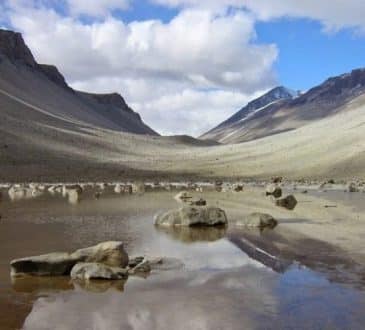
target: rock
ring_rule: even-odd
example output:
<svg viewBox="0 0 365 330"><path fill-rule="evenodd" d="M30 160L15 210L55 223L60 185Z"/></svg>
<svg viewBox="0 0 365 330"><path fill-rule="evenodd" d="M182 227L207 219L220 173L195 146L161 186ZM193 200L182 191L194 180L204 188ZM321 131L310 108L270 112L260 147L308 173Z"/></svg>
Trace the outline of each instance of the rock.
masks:
<svg viewBox="0 0 365 330"><path fill-rule="evenodd" d="M144 273L149 273L151 270L151 266L148 260L147 259L143 259L142 262L138 263L135 267L131 268L128 272L129 274Z"/></svg>
<svg viewBox="0 0 365 330"><path fill-rule="evenodd" d="M13 185L8 191L9 198L13 201L15 201L25 199L29 199L33 198L32 191L31 189L22 187L21 186L17 186Z"/></svg>
<svg viewBox="0 0 365 330"><path fill-rule="evenodd" d="M234 185L233 190L235 192L242 192L244 187L243 185L237 184L239 185Z"/></svg>
<svg viewBox="0 0 365 330"><path fill-rule="evenodd" d="M78 250L71 254L67 253L53 253L37 256L18 259L11 261L11 276L20 276L26 274L42 276L53 276L68 275L75 264L82 262L90 262L101 263L113 267L126 267L128 264L128 255L124 250L122 242L106 242L87 248Z"/></svg>
<svg viewBox="0 0 365 330"><path fill-rule="evenodd" d="M300 193L304 194L308 194L308 190L304 190Z"/></svg>
<svg viewBox="0 0 365 330"><path fill-rule="evenodd" d="M217 180L216 182L215 180L214 186L216 191L218 192L222 192L223 190L223 182L219 180Z"/></svg>
<svg viewBox="0 0 365 330"><path fill-rule="evenodd" d="M277 206L285 208L289 210L293 210L296 206L297 205L297 201L295 197L292 195L290 195L286 197L281 199L276 200L275 202Z"/></svg>
<svg viewBox="0 0 365 330"><path fill-rule="evenodd" d="M135 194L144 194L145 192L145 186L143 182L134 182L132 185L132 193Z"/></svg>
<svg viewBox="0 0 365 330"><path fill-rule="evenodd" d="M263 213L252 213L243 219L238 221L237 221L236 225L241 226L254 227L263 228L267 227L272 228L276 227L278 223L271 215Z"/></svg>
<svg viewBox="0 0 365 330"><path fill-rule="evenodd" d="M359 192L359 190L356 184L352 182L350 183L349 183L347 187L347 191L351 193L358 192Z"/></svg>
<svg viewBox="0 0 365 330"><path fill-rule="evenodd" d="M83 261L87 263L101 263L110 266L115 267L119 267L123 268L128 266L128 262L129 260L128 255L124 249L122 242L116 241L111 241L98 244L98 245L78 250L73 253L72 252L72 256Z"/></svg>
<svg viewBox="0 0 365 330"><path fill-rule="evenodd" d="M176 210L172 210L162 214L156 216L155 221L155 225L160 226L208 226L227 225L228 223L225 211L219 208L215 207L184 207Z"/></svg>
<svg viewBox="0 0 365 330"><path fill-rule="evenodd" d="M179 202L185 203L192 199L192 196L186 191L182 191L180 192L176 195L174 197L175 200Z"/></svg>
<svg viewBox="0 0 365 330"><path fill-rule="evenodd" d="M80 259L75 256L72 256L68 253L51 253L43 255L24 258L11 261L11 276L21 276L26 274L30 275L45 276L57 276L68 275L73 267Z"/></svg>
<svg viewBox="0 0 365 330"><path fill-rule="evenodd" d="M128 270L118 267L112 267L99 263L77 263L72 269L70 274L72 279L85 280L95 279L95 280L99 279L108 280L119 280L124 279L128 277Z"/></svg>
<svg viewBox="0 0 365 330"><path fill-rule="evenodd" d="M119 194L123 192L123 188L120 184L116 184L116 186L114 188L114 192L117 194Z"/></svg>
<svg viewBox="0 0 365 330"><path fill-rule="evenodd" d="M79 203L80 201L80 193L76 190L67 190L68 202L71 204L75 205Z"/></svg>
<svg viewBox="0 0 365 330"><path fill-rule="evenodd" d="M266 186L266 196L274 196L276 198L280 198L282 195L282 189L278 186L275 184L268 184L270 185Z"/></svg>
<svg viewBox="0 0 365 330"><path fill-rule="evenodd" d="M283 177L273 177L272 180L273 183L281 183L283 179Z"/></svg>
<svg viewBox="0 0 365 330"><path fill-rule="evenodd" d="M137 266L139 264L144 261L145 258L143 256L139 256L139 257L130 258L129 261L128 266L129 268L133 268Z"/></svg>
<svg viewBox="0 0 365 330"><path fill-rule="evenodd" d="M189 205L200 206L206 206L207 204L206 200L202 199L204 198L198 198L200 199L196 198L198 199L193 199L189 201Z"/></svg>
<svg viewBox="0 0 365 330"><path fill-rule="evenodd" d="M161 271L175 270L180 269L184 267L184 263L180 260L175 258L171 258L161 257L162 258L158 258L150 259L149 261L151 268L151 270L163 270Z"/></svg>
<svg viewBox="0 0 365 330"><path fill-rule="evenodd" d="M105 190L107 186L107 184L105 183L99 183L98 186L100 190Z"/></svg>

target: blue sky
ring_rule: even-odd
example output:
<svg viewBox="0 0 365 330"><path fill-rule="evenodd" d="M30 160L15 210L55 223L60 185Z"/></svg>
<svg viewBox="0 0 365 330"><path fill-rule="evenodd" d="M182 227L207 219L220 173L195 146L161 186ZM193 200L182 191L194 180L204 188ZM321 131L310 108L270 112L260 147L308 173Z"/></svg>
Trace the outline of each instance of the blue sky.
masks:
<svg viewBox="0 0 365 330"><path fill-rule="evenodd" d="M284 85L294 89L306 90L319 84L329 77L339 75L357 68L365 67L365 36L357 33L350 29L346 29L333 33L324 33L320 23L316 21L305 19L290 19L284 18L270 22L258 23L256 26L258 41L264 43L271 42L277 44L280 52L277 60L274 65L275 69L278 74L278 81Z"/></svg>
<svg viewBox="0 0 365 330"><path fill-rule="evenodd" d="M73 88L93 92L120 92L133 109L139 112L147 123L163 134L180 134L187 133L197 136L215 126L240 109L248 102L279 84L298 90L306 90L319 84L329 77L337 75L365 66L365 0L307 0L299 2L295 0L140 0L0 0L0 25L20 31L38 62L56 65Z"/></svg>

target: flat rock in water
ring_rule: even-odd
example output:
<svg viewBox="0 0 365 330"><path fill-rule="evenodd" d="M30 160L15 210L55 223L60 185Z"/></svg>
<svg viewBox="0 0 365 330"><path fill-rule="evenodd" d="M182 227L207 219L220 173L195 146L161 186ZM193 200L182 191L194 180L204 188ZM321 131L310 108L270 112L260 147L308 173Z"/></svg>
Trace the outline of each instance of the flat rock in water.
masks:
<svg viewBox="0 0 365 330"><path fill-rule="evenodd" d="M118 267L111 267L103 264L97 263L78 263L72 268L71 273L71 279L87 280L94 279L115 280L119 280L124 279L128 277L128 270Z"/></svg>
<svg viewBox="0 0 365 330"><path fill-rule="evenodd" d="M195 198L189 201L189 205L202 206L206 206L207 204L206 200L205 200L202 198Z"/></svg>
<svg viewBox="0 0 365 330"><path fill-rule="evenodd" d="M263 213L252 213L246 217L241 220L237 221L236 225L240 226L253 227L263 228L267 227L272 228L276 227L278 223L271 215Z"/></svg>
<svg viewBox="0 0 365 330"><path fill-rule="evenodd" d="M266 188L266 196L274 196L276 198L280 198L282 195L282 189L278 186L275 184L269 184Z"/></svg>
<svg viewBox="0 0 365 330"><path fill-rule="evenodd" d="M189 207L184 207L176 210L172 210L162 214L156 216L155 221L155 225L162 226L210 226L227 225L228 223L225 211L219 208L215 207L196 207L193 206Z"/></svg>
<svg viewBox="0 0 365 330"><path fill-rule="evenodd" d="M27 274L31 275L44 276L57 276L68 275L73 267L80 259L67 253L51 253L43 255L24 258L14 260L10 262L11 268L11 276L21 276Z"/></svg>
<svg viewBox="0 0 365 330"><path fill-rule="evenodd" d="M69 275L71 270L75 264L82 262L90 262L101 263L110 266L123 268L128 266L128 256L124 249L122 242L115 242L106 242L90 247L78 250L73 253L53 253L37 256L18 259L11 261L11 276L19 276L27 274L41 276L54 276Z"/></svg>
<svg viewBox="0 0 365 330"><path fill-rule="evenodd" d="M289 210L293 210L296 206L297 205L297 201L295 197L292 195L290 195L286 197L281 199L276 200L275 203L277 206L285 208Z"/></svg>

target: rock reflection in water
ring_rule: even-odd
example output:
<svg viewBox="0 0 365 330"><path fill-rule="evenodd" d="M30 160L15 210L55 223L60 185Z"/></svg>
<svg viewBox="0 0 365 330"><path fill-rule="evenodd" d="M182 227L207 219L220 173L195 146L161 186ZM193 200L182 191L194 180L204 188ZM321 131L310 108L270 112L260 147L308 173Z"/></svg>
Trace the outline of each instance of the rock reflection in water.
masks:
<svg viewBox="0 0 365 330"><path fill-rule="evenodd" d="M182 226L168 227L159 227L157 226L155 227L158 232L164 233L172 237L173 239L187 243L192 242L212 242L223 238L226 234L227 229L224 226L220 227L213 227L209 228L199 227L186 227Z"/></svg>
<svg viewBox="0 0 365 330"><path fill-rule="evenodd" d="M48 292L52 292L53 293L63 291L82 290L97 293L102 293L112 289L120 292L124 291L124 287L127 280L108 281L102 280L96 280L84 281L72 280L68 277L47 277L26 276L22 277L16 277L12 278L12 287L14 291L23 293L40 294Z"/></svg>

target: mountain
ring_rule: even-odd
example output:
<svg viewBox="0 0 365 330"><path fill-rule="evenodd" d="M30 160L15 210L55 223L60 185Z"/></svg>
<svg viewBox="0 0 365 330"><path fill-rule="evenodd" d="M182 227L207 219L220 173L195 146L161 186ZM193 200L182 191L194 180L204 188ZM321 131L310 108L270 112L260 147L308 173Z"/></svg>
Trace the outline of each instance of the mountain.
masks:
<svg viewBox="0 0 365 330"><path fill-rule="evenodd" d="M6 30L0 30L0 99L11 99L19 101L23 106L19 114L25 121L30 113L28 110L30 105L40 109L42 113L68 121L73 121L79 125L90 125L111 130L139 134L157 135L158 134L142 122L141 117L128 106L122 96L118 94L93 94L76 91L69 87L63 76L54 65L38 64L22 38L21 34ZM3 108L0 112L0 116L16 116L16 112Z"/></svg>
<svg viewBox="0 0 365 330"><path fill-rule="evenodd" d="M262 97L252 102L229 119L212 130L204 134L201 138L206 139L212 139L224 143L238 143L252 140L296 129L310 123L333 115L341 111L346 111L345 105L350 103L365 92L365 69L356 69L349 73L330 78L320 85L300 95L288 94L283 93L280 98L269 97L275 89ZM258 102L262 99L267 102ZM251 104L258 105L252 107Z"/></svg>
<svg viewBox="0 0 365 330"><path fill-rule="evenodd" d="M280 88L248 107L227 126L245 122L240 139L264 138L237 144L219 144L208 141L197 140L187 136L160 137L147 127L119 94L93 94L76 91L69 87L61 73L54 66L37 64L32 55L19 34L8 32L0 32L0 182L48 181L52 182L133 180L147 178L151 180L196 180L210 178L259 178L266 179L276 175L294 179L305 178L335 179L340 178L351 179L365 177L365 146L362 139L365 134L365 111L364 70L356 70L349 74L329 79L323 84L299 96L289 90Z"/></svg>
<svg viewBox="0 0 365 330"><path fill-rule="evenodd" d="M271 90L262 96L252 101L228 119L213 129L201 136L202 139L209 139L218 141L224 143L235 141L243 132L247 122L254 120L259 117L264 113L269 113L286 103L287 100L291 100L299 94L284 87L280 86Z"/></svg>

